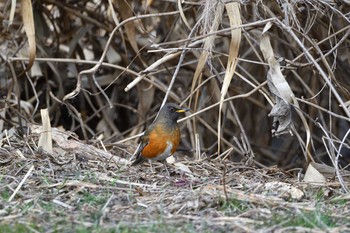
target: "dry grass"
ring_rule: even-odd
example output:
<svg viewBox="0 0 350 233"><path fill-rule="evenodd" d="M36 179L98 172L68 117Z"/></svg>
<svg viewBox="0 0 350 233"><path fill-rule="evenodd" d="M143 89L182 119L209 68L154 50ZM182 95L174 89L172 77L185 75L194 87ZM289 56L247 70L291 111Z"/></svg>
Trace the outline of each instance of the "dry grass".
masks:
<svg viewBox="0 0 350 233"><path fill-rule="evenodd" d="M118 232L198 232L231 231L240 232L253 231L270 232L274 230L280 232L293 229L297 232L314 231L346 231L350 229L348 224L349 216L348 196L341 195L339 183L329 183L325 186L314 186L300 182L291 175L275 167L260 169L240 163L235 163L219 159L196 161L182 160L182 164L188 167L191 172L186 173L170 165L170 178L161 165L156 168L157 173L152 173L147 165L136 167L126 165L75 149L70 151L55 145L53 151L60 151L60 155L49 156L39 151L32 153L34 145L29 141L38 139L38 135L32 134L31 138L26 141L15 136L8 138L12 145L12 154L1 153L1 170L0 203L1 207L0 216L2 229L11 229L4 226L12 225L13 232ZM113 151L120 155L122 150L116 147ZM76 140L70 139L69 144L74 144ZM16 151L22 151L20 156ZM24 150L23 145L27 145Z"/></svg>
<svg viewBox="0 0 350 233"><path fill-rule="evenodd" d="M0 3L0 63L0 93L4 98L0 102L1 207L0 218L4 231L92 231L101 232L116 229L123 232L230 231L312 231L348 231L349 210L345 204L349 198L349 98L349 61L350 5L345 1L218 1L72 1L38 0L33 2L34 19L28 12L29 7L21 8L22 4L31 4L26 0L14 5L10 0ZM178 153L179 161L192 172L185 173L176 166L171 168L171 176L167 177L159 167L157 173L151 174L147 165L129 168L126 164L137 144L138 136L154 118L161 104L166 102L176 102L191 108L191 113L181 120L182 144ZM54 149L52 154L44 153L37 145L39 138L36 123L41 124L40 111L43 107L48 109L54 131ZM302 182L305 170L311 160L327 181L321 186L313 186ZM303 195L294 200L287 188ZM63 127L66 131L57 134L57 127ZM330 166L320 169L322 163ZM18 228L5 228L7 224ZM227 12L236 12L229 16Z"/></svg>

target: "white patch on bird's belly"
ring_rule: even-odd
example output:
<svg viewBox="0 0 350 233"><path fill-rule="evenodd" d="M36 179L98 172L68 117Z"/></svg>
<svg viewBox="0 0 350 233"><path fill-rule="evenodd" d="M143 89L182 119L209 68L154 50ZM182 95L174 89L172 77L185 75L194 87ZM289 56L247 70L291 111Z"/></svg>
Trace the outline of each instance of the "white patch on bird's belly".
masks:
<svg viewBox="0 0 350 233"><path fill-rule="evenodd" d="M172 155L171 153L172 147L173 149L173 144L171 142L167 141L167 146L164 152L156 157L151 159L155 161L164 160Z"/></svg>

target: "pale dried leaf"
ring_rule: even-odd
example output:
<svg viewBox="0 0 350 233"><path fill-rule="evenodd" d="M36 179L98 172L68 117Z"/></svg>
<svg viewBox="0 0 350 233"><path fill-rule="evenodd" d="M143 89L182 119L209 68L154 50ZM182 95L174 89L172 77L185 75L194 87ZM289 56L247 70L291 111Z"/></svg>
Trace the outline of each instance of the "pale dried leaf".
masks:
<svg viewBox="0 0 350 233"><path fill-rule="evenodd" d="M277 95L280 99L281 97L285 102L290 103L292 102L292 98L294 95L289 85L283 75L281 71L280 66L278 62L275 58L274 54L268 34L264 33L261 38L260 44L260 48L263 54L266 61L268 62L269 66L269 74L271 78L272 85L276 88L277 92L273 94Z"/></svg>
<svg viewBox="0 0 350 233"><path fill-rule="evenodd" d="M14 0L11 0L11 7L10 14L8 22L8 27L10 27L12 25L15 13L16 6L16 2L18 1Z"/></svg>
<svg viewBox="0 0 350 233"><path fill-rule="evenodd" d="M176 168L177 169L186 173L189 175L191 174L192 176L192 172L189 168L189 167L182 163L178 162L174 163L174 164Z"/></svg>
<svg viewBox="0 0 350 233"><path fill-rule="evenodd" d="M313 161L310 151L309 146L311 138L309 128L306 120L302 112L298 110L301 109L300 108L298 103L291 88L282 73L278 62L275 58L270 39L269 35L267 33L270 28L271 28L272 24L270 21L264 28L260 43L260 48L263 54L265 59L269 65L269 70L267 74L267 82L271 93L274 97L276 102L269 114L270 117L273 117L273 128L272 133L274 136L278 136L287 133L293 134L291 130L293 126L292 118L291 107L290 103L293 103L296 107L297 112L302 121L305 128L306 134L305 153L305 157L307 161ZM300 141L302 147L304 143Z"/></svg>
<svg viewBox="0 0 350 233"><path fill-rule="evenodd" d="M30 72L31 77L43 77L43 74L39 63L38 62L34 62Z"/></svg>
<svg viewBox="0 0 350 233"><path fill-rule="evenodd" d="M40 114L41 112L42 125L42 129L41 131L39 140L38 145L40 147L45 151L50 154L52 154L52 132L51 128L50 119L48 111L48 109L41 109Z"/></svg>
<svg viewBox="0 0 350 233"><path fill-rule="evenodd" d="M290 104L293 100L294 95L290 87L282 73L278 62L275 58L273 50L271 44L269 36L266 32L271 28L272 24L268 23L264 28L260 43L260 48L263 54L265 59L269 65L269 70L267 74L267 78L268 86L272 95L275 99L275 104L269 114L270 117L273 117L274 127L272 131L273 135L279 136L280 134L290 133L290 130L293 124L292 120L292 116Z"/></svg>
<svg viewBox="0 0 350 233"><path fill-rule="evenodd" d="M108 11L107 9L108 14L113 20L116 25L120 24L119 23L119 19L118 21L117 15L115 11L113 5L113 1L115 0L108 0L109 5L108 6Z"/></svg>
<svg viewBox="0 0 350 233"><path fill-rule="evenodd" d="M304 182L308 182L314 184L325 184L326 182L326 178L314 167L312 163L310 163L305 174L304 178Z"/></svg>
<svg viewBox="0 0 350 233"><path fill-rule="evenodd" d="M113 131L106 121L105 119L101 119L98 123L96 127L97 131L99 132L103 132L104 137L110 137L112 135Z"/></svg>
<svg viewBox="0 0 350 233"><path fill-rule="evenodd" d="M181 18L183 21L186 27L190 30L191 30L191 28L183 11L181 0L178 0L177 3L178 3L178 7L180 14Z"/></svg>
<svg viewBox="0 0 350 233"><path fill-rule="evenodd" d="M336 175L336 169L332 166L326 165L328 164L324 164L313 162L311 162L312 166L316 169L327 179L334 179ZM350 182L350 172L344 169L340 171L340 175L345 176L343 177L346 181Z"/></svg>
<svg viewBox="0 0 350 233"><path fill-rule="evenodd" d="M304 196L304 192L301 190L295 187L290 184L284 182L272 181L273 182L269 182L264 185L264 191L261 193L268 196L273 196L280 197L286 200L292 199L295 200L300 201Z"/></svg>
<svg viewBox="0 0 350 233"><path fill-rule="evenodd" d="M229 86L233 77L237 63L238 60L237 60L239 52L239 48L241 40L241 28L237 28L237 29L231 31L231 38L229 56L225 75L223 85L221 91L221 100L223 101L227 92ZM235 2L233 2L225 5L227 13L229 17L230 21L230 27L237 27L241 26L242 23L240 15L240 4Z"/></svg>
<svg viewBox="0 0 350 233"><path fill-rule="evenodd" d="M166 161L166 162L170 164L174 164L176 161L174 157L175 156L171 156L167 158Z"/></svg>
<svg viewBox="0 0 350 233"><path fill-rule="evenodd" d="M241 40L241 27L231 31L231 38L229 56L227 66L223 84L221 90L221 94L219 110L218 125L218 152L220 155L221 128L221 113L223 104L223 100L224 100L235 71L237 64L238 60L239 48ZM242 24L240 12L240 3L236 2L231 2L225 5L226 10L229 17L230 27L238 27Z"/></svg>
<svg viewBox="0 0 350 233"><path fill-rule="evenodd" d="M109 46L106 56L108 63L117 64L121 62L122 60L122 59L119 53L111 46ZM99 38L98 42L100 43L101 47L105 47L107 43L107 39L103 38Z"/></svg>
<svg viewBox="0 0 350 233"><path fill-rule="evenodd" d="M34 108L32 104L28 101L26 101L20 100L20 108L26 112L26 114L30 115L32 112ZM18 102L17 97L13 98L15 99L10 99L7 101L15 106L17 106Z"/></svg>
<svg viewBox="0 0 350 233"><path fill-rule="evenodd" d="M153 4L153 0L147 0L146 5L147 8Z"/></svg>
<svg viewBox="0 0 350 233"><path fill-rule="evenodd" d="M209 55L208 51L204 50L203 51L198 60L198 63L192 81L191 93L192 93L196 86L200 76L204 67L206 62ZM192 97L191 95L190 102L190 106L192 101Z"/></svg>
<svg viewBox="0 0 350 233"><path fill-rule="evenodd" d="M219 26L222 21L222 16L224 9L224 5L220 2L212 1L208 0L210 1L206 1L204 9L202 15L203 13L202 19L203 23L203 33L208 34L218 30ZM191 93L195 89L203 69L207 61L211 54L212 49L214 45L214 41L217 35L212 35L205 38L203 48L204 48L198 60L197 66L193 77L192 82ZM190 100L190 106L192 101L192 96Z"/></svg>
<svg viewBox="0 0 350 233"><path fill-rule="evenodd" d="M27 67L26 70L28 70L32 67L36 54L36 49L35 32L35 28L33 14L32 4L31 0L22 0L21 3L21 12L25 31L28 39L29 51L29 62Z"/></svg>

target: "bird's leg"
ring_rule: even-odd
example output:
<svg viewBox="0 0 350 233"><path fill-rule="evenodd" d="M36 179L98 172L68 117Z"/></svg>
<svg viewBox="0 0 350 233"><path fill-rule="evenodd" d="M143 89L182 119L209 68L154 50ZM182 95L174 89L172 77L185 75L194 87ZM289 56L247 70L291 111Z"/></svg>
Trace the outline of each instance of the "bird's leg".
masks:
<svg viewBox="0 0 350 233"><path fill-rule="evenodd" d="M170 177L170 174L167 168L166 163L167 163L165 159L163 162L162 162L169 177Z"/></svg>
<svg viewBox="0 0 350 233"><path fill-rule="evenodd" d="M150 160L148 160L149 162L152 173L156 173L155 172L152 165L152 161Z"/></svg>

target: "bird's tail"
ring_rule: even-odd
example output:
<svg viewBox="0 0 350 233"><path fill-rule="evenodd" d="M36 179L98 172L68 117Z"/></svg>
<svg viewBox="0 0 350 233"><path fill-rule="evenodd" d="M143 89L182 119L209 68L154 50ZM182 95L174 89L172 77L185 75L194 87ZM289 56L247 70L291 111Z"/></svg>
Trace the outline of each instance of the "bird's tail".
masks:
<svg viewBox="0 0 350 233"><path fill-rule="evenodd" d="M142 163L146 160L140 155L142 154L138 154L136 158L131 164L131 166L134 166Z"/></svg>
<svg viewBox="0 0 350 233"><path fill-rule="evenodd" d="M131 166L134 166L139 164L143 162L144 162L145 159L141 156L141 152L143 147L141 143L140 143L134 153L132 157L131 156L131 161L134 161L131 164Z"/></svg>

